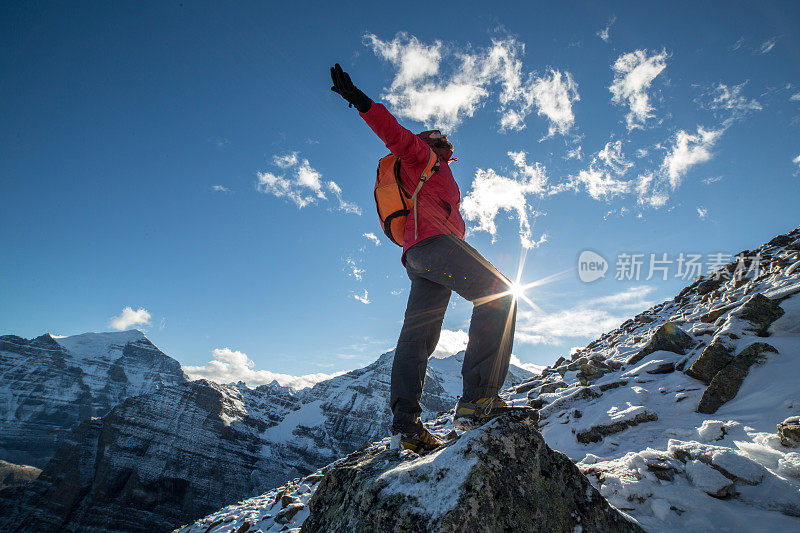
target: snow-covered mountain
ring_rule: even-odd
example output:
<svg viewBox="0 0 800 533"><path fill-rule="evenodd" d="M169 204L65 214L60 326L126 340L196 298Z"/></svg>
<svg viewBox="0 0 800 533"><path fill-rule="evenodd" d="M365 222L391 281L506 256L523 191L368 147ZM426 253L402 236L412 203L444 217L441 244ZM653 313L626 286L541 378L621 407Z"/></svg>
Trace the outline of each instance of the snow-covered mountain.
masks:
<svg viewBox="0 0 800 533"><path fill-rule="evenodd" d="M388 434L391 418L388 403L393 352L385 353L370 365L316 384L311 388L296 391L274 384L251 389L244 386L220 385L202 380L161 388L149 394L128 398L104 417L86 420L66 440L35 482L29 486L0 492L0 529L24 524L31 529L149 531L170 529L240 499L254 495L294 477L306 475L336 459ZM431 359L421 400L426 420L452 408L460 391L461 353L442 359ZM532 377L531 372L512 366L506 385L514 385Z"/></svg>
<svg viewBox="0 0 800 533"><path fill-rule="evenodd" d="M540 375L504 392L511 401L538 409L538 427L548 446L567 455L598 491L585 493L591 503L597 493L647 531L800 531L800 236L800 228L779 236L717 272L697 280L674 298L641 313L567 358L561 358ZM341 515L350 525L389 524L396 530L453 530L451 519L475 509L498 529L545 530L552 502L538 500L526 490L565 472L542 467L542 444L522 424L491 424L464 434L454 433L449 414L428 422L433 431L451 438L445 447L423 458L389 449L388 438L306 476L219 511L182 528L182 532L319 530L329 516L323 502L342 501ZM574 508L553 529L579 531L588 526L578 512L584 504L576 501L562 497L560 510ZM481 493L503 494L503 505L477 504ZM498 450L491 458L482 458L480 450L488 446ZM521 480L509 487L503 479ZM760 269L751 269L757 256Z"/></svg>
<svg viewBox="0 0 800 533"><path fill-rule="evenodd" d="M0 460L43 468L67 434L88 417L105 415L116 405L128 397L152 392L161 387L185 382L186 378L178 362L157 349L139 330L110 333L89 333L67 337L57 337L46 334L31 340L12 335L0 336L0 418L3 430L0 434Z"/></svg>

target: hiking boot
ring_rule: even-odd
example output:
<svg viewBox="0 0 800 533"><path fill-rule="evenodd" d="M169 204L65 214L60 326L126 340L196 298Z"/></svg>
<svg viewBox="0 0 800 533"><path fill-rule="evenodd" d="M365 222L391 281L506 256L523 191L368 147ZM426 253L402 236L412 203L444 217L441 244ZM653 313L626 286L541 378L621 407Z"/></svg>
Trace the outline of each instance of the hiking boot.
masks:
<svg viewBox="0 0 800 533"><path fill-rule="evenodd" d="M457 428L465 431L476 428L497 417L503 415L513 415L522 418L528 418L537 412L529 407L517 407L507 404L503 399L498 396L481 398L472 402L465 401L461 398L457 403L453 420L453 425Z"/></svg>
<svg viewBox="0 0 800 533"><path fill-rule="evenodd" d="M406 432L400 431L393 431L395 437L399 437L400 445L403 449L409 450L421 455L426 454L445 444L445 441L436 435L430 432L424 426L419 430L414 430Z"/></svg>

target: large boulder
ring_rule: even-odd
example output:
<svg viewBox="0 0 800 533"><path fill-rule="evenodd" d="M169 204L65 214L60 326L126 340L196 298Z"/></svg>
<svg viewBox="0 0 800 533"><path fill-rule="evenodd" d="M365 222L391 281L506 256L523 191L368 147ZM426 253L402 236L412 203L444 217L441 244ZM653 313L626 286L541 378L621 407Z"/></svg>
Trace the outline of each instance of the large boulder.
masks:
<svg viewBox="0 0 800 533"><path fill-rule="evenodd" d="M739 317L752 323L753 327L748 329L750 329L759 336L768 336L767 330L772 323L783 315L784 311L779 305L779 301L771 299L759 293L757 293L747 301L737 313Z"/></svg>
<svg viewBox="0 0 800 533"><path fill-rule="evenodd" d="M691 366L686 372L686 374L707 384L710 384L716 374L728 365L733 358L732 348L731 343L721 336L704 348L700 356Z"/></svg>
<svg viewBox="0 0 800 533"><path fill-rule="evenodd" d="M684 355L686 349L693 347L695 342L692 338L673 322L666 322L654 333L649 343L640 351L627 360L627 364L636 364L648 355L656 351L662 350Z"/></svg>
<svg viewBox="0 0 800 533"><path fill-rule="evenodd" d="M640 527L630 522L606 501L566 456L549 448L532 421L502 417L482 427L466 433L430 455L419 457L406 451L370 449L354 453L328 471L309 503L310 514L301 528L305 532L351 532L386 531L422 532L467 531L643 531Z"/></svg>
<svg viewBox="0 0 800 533"><path fill-rule="evenodd" d="M749 371L750 367L761 359L765 352L777 353L776 349L767 343L753 343L747 347L739 354L731 360L729 364L717 372L709 385L704 392L699 403L697 411L706 414L712 414L723 404L735 397Z"/></svg>

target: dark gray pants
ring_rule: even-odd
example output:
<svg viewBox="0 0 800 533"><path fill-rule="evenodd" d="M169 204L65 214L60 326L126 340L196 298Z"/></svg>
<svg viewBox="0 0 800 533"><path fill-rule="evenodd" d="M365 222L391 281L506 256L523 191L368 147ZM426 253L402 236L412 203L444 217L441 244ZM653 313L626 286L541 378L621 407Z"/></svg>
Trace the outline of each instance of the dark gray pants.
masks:
<svg viewBox="0 0 800 533"><path fill-rule="evenodd" d="M428 359L437 345L444 317L452 291L472 302L474 306L469 329L469 339L462 368L463 386L463 399L469 401L497 394L507 375L515 328L516 310L515 300L509 293L499 298L494 296L508 290L508 280L478 252L464 241L453 235L440 235L424 239L406 251L406 268L411 284L405 317L394 357L391 380L391 406L394 416L393 428L402 430L419 427L420 402Z"/></svg>

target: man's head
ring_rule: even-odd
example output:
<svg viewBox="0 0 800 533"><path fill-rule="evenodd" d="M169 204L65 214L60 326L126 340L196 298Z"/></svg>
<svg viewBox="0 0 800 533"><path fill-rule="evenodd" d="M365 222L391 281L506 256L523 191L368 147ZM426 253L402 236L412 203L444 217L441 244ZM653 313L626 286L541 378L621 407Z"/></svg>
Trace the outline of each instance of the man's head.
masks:
<svg viewBox="0 0 800 533"><path fill-rule="evenodd" d="M417 135L422 139L442 158L446 160L452 156L454 149L453 145L448 140L447 135L443 134L438 130L428 130Z"/></svg>

